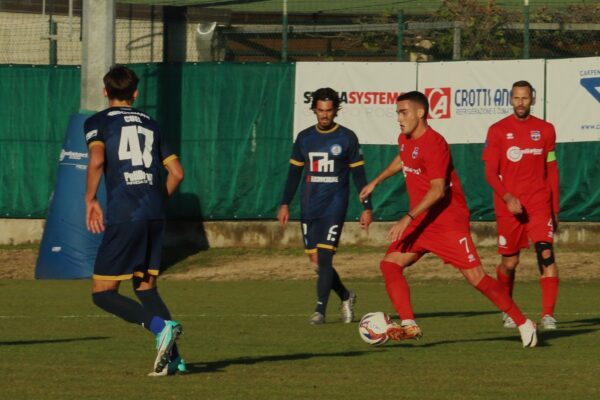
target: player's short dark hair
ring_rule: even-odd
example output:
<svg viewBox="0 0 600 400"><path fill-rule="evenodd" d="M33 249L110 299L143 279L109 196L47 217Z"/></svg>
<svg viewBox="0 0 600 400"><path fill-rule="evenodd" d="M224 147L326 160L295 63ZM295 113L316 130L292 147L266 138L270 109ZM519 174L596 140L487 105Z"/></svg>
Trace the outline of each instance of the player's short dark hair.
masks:
<svg viewBox="0 0 600 400"><path fill-rule="evenodd" d="M411 91L402 94L397 97L397 102L404 101L410 101L415 103L424 109L424 119L427 119L428 115L429 107L429 103L427 97L422 93L418 91Z"/></svg>
<svg viewBox="0 0 600 400"><path fill-rule="evenodd" d="M513 83L511 91L511 97L512 95L512 89L514 89L516 87L525 87L529 88L531 94L533 99L535 96L535 90L531 84L527 81L523 80L521 80L514 83Z"/></svg>
<svg viewBox="0 0 600 400"><path fill-rule="evenodd" d="M332 101L334 109L339 109L340 104L340 100L338 92L331 88L327 87L325 88L321 88L313 92L312 95L311 109L315 109L318 101Z"/></svg>
<svg viewBox="0 0 600 400"><path fill-rule="evenodd" d="M121 101L133 100L134 93L137 89L139 79L135 73L127 67L122 65L113 65L103 79L104 85L108 94L108 99L123 100Z"/></svg>

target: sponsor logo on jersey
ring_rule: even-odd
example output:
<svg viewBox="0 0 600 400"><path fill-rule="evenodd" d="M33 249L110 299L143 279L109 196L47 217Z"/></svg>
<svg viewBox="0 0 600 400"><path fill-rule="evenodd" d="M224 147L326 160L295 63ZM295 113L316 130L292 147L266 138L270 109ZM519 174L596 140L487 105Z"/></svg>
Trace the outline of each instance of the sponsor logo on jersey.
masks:
<svg viewBox="0 0 600 400"><path fill-rule="evenodd" d="M124 178L127 185L133 185L146 184L153 185L153 175L142 170L134 170L132 173L124 172Z"/></svg>
<svg viewBox="0 0 600 400"><path fill-rule="evenodd" d="M330 151L332 155L336 156L342 153L342 147L338 144L335 144L331 146Z"/></svg>
<svg viewBox="0 0 600 400"><path fill-rule="evenodd" d="M516 146L512 146L507 150L506 155L508 159L513 162L517 162L521 160L524 155L542 155L544 149L540 148L531 148L521 149Z"/></svg>
<svg viewBox="0 0 600 400"><path fill-rule="evenodd" d="M514 139L514 134L510 132L506 133L506 138L507 140L511 140Z"/></svg>
<svg viewBox="0 0 600 400"><path fill-rule="evenodd" d="M134 111L132 110L114 110L107 113L107 116L112 117L112 116L127 115L136 115L142 117L146 119L150 119L150 117L143 113Z"/></svg>
<svg viewBox="0 0 600 400"><path fill-rule="evenodd" d="M446 119L451 117L451 112L450 108L451 100L451 88L446 87L444 88L426 88L424 93L428 100L429 104L429 108L428 119Z"/></svg>
<svg viewBox="0 0 600 400"><path fill-rule="evenodd" d="M337 183L339 180L337 176L307 176L307 182L314 183Z"/></svg>
<svg viewBox="0 0 600 400"><path fill-rule="evenodd" d="M96 136L97 136L98 130L96 129L91 131L86 134L86 141L88 141L92 138Z"/></svg>
<svg viewBox="0 0 600 400"><path fill-rule="evenodd" d="M530 136L533 141L539 141L541 139L541 135L540 131L530 131Z"/></svg>
<svg viewBox="0 0 600 400"><path fill-rule="evenodd" d="M405 177L407 173L411 173L416 175L420 175L422 171L421 170L420 168L412 168L408 166L404 165L403 170L404 175Z"/></svg>
<svg viewBox="0 0 600 400"><path fill-rule="evenodd" d="M334 172L334 160L329 160L329 153L325 152L309 152L310 170L312 172Z"/></svg>
<svg viewBox="0 0 600 400"><path fill-rule="evenodd" d="M416 159L418 157L419 151L419 147L415 147L411 155L413 159Z"/></svg>

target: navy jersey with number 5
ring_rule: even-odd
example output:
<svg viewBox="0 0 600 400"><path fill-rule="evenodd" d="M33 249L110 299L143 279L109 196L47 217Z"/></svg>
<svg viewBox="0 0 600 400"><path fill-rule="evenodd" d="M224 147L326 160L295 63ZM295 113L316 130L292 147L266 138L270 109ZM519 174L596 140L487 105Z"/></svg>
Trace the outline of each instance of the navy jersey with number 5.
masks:
<svg viewBox="0 0 600 400"><path fill-rule="evenodd" d="M103 145L105 150L104 172L107 196L107 208L106 217L108 225L134 221L164 219L166 199L165 186L161 177L162 165L177 157L169 149L161 136L157 123L150 117L137 109L129 107L111 107L88 118L83 126L88 147Z"/></svg>
<svg viewBox="0 0 600 400"><path fill-rule="evenodd" d="M364 161L356 133L337 123L333 128L327 131L322 131L315 125L304 130L299 133L294 144L290 164L304 167L304 177L301 188L301 211L303 220L315 219L337 214L344 218L347 209L349 193L349 173L351 168L364 165Z"/></svg>

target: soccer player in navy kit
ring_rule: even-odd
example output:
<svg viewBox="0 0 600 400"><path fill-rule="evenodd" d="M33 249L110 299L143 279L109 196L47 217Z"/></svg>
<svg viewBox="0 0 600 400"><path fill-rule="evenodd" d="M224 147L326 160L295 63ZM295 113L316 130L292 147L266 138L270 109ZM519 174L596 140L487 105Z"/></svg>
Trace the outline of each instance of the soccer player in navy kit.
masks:
<svg viewBox="0 0 600 400"><path fill-rule="evenodd" d="M342 321L349 324L354 319L353 306L357 296L345 287L333 265L333 257L336 251L342 231L347 209L349 193L349 175L351 171L358 193L367 183L362 153L355 133L347 128L334 122L340 107L340 100L336 91L330 88L321 88L313 93L311 107L317 118L317 124L299 132L293 147L288 176L277 217L281 225L286 226L289 219L289 206L304 172L301 191L301 225L305 248L312 264L316 266L318 274L317 285L317 305L309 320L310 324L324 324L329 292L333 289L342 301ZM372 209L369 197L363 203L365 209L360 216L360 226L366 230L372 221Z"/></svg>
<svg viewBox="0 0 600 400"><path fill-rule="evenodd" d="M186 371L185 364L178 353L175 341L183 332L180 324L172 320L168 309L157 292L156 282L159 272L164 224L166 199L172 195L183 179L183 169L176 155L169 150L154 120L144 113L131 107L136 98L138 79L134 72L123 66L114 66L104 77L104 95L108 97L109 107L87 119L84 125L86 140L89 150L89 159L85 200L87 229L94 233L105 232L95 261L92 288L93 301L98 307L127 321L141 325L156 335L157 354L151 376L159 376ZM100 179L104 173L107 196L106 226L103 211L96 197ZM131 279L139 302L118 293L120 281ZM166 183L161 177L161 164L167 169Z"/></svg>

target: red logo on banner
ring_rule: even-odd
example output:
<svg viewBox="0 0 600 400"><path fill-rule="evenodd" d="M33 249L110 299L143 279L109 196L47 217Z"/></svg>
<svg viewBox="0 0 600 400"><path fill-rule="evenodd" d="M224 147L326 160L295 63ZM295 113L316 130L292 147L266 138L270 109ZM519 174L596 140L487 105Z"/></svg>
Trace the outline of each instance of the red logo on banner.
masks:
<svg viewBox="0 0 600 400"><path fill-rule="evenodd" d="M425 88L425 95L428 99L429 103L429 112L428 119L443 119L451 117L450 105L451 101L451 88Z"/></svg>

